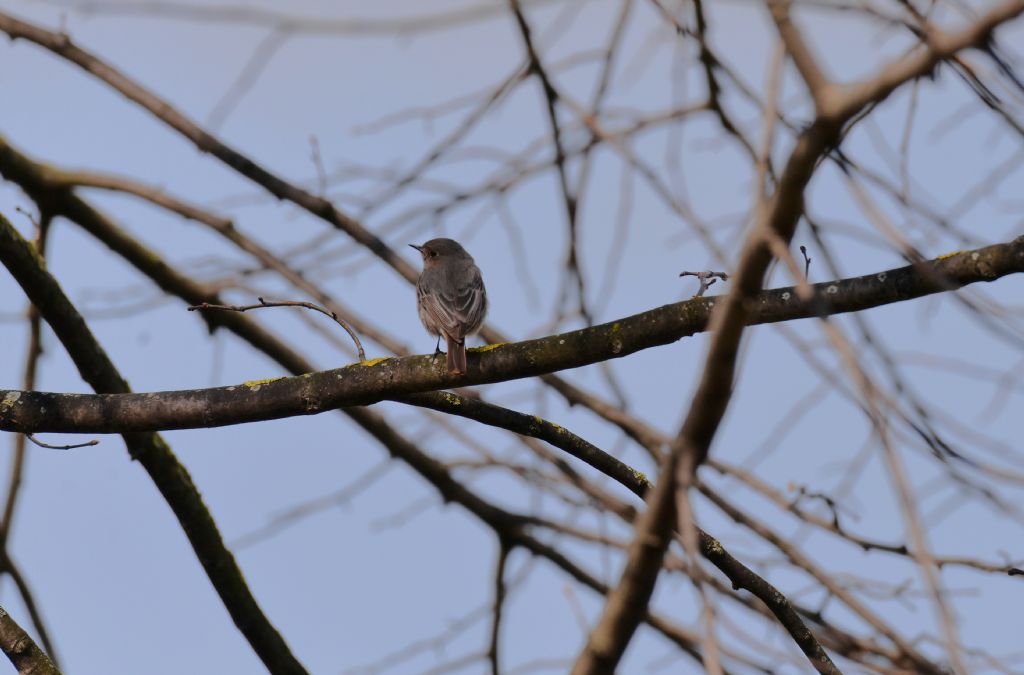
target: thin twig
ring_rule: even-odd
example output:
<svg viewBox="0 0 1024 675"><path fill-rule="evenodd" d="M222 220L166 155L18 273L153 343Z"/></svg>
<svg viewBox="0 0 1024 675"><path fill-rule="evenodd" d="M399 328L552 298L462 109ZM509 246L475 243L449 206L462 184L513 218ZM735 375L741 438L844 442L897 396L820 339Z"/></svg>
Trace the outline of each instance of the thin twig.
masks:
<svg viewBox="0 0 1024 675"><path fill-rule="evenodd" d="M499 548L494 580L494 590L493 617L491 627L489 647L487 653L487 657L490 663L491 675L500 675L500 660L499 655L500 631L507 591L505 577L510 548L504 540L499 540Z"/></svg>
<svg viewBox="0 0 1024 675"><path fill-rule="evenodd" d="M804 260L804 278L805 280L809 278L809 268L812 261L812 258L807 255L807 250L804 245L800 245L799 248Z"/></svg>
<svg viewBox="0 0 1024 675"><path fill-rule="evenodd" d="M318 189L317 196L324 198L327 188L327 176L322 157L319 141L315 135L311 135L309 139L311 154L311 161L313 162L317 175L317 185Z"/></svg>
<svg viewBox="0 0 1024 675"><path fill-rule="evenodd" d="M724 272L717 272L708 270L699 272L684 271L679 274L679 277L692 276L696 277L700 284L698 291L693 297L702 297L706 291L720 279L725 282L729 279L729 275Z"/></svg>
<svg viewBox="0 0 1024 675"><path fill-rule="evenodd" d="M262 308L285 307L301 307L319 312L329 317L337 323L350 335L356 346L360 361L366 361L365 352L358 336L352 328L334 312L313 303L304 301L266 301L260 296L257 304L247 305L229 305L213 304L204 302L197 305L191 305L187 307L188 311L204 310L216 310L242 312Z"/></svg>
<svg viewBox="0 0 1024 675"><path fill-rule="evenodd" d="M566 262L567 279L575 279L578 307L580 313L588 325L593 324L593 318L587 306L584 280L579 261L578 210L578 195L571 189L567 165L567 154L563 136L562 126L558 119L558 105L560 96L540 58L533 40L531 30L518 0L510 0L510 5L516 20L529 60L529 70L538 77L542 86L555 152L555 164L559 179L559 184L566 215L568 230L568 254Z"/></svg>
<svg viewBox="0 0 1024 675"><path fill-rule="evenodd" d="M31 434L25 434L28 440L39 447L50 449L63 450L67 450L98 445L99 441L95 439L85 442L76 444L60 445L54 445L42 442L37 439Z"/></svg>

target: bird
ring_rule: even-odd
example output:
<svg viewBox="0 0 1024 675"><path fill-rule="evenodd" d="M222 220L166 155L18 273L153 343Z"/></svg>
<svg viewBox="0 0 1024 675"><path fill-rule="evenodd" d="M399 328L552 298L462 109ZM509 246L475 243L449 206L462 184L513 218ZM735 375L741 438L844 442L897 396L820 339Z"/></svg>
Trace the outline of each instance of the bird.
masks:
<svg viewBox="0 0 1024 675"><path fill-rule="evenodd" d="M441 337L446 340L446 362L448 373L463 376L467 371L465 339L476 332L483 323L488 307L487 296L481 273L470 254L457 242L448 238L436 238L419 245L409 245L421 253L424 268L417 281L417 305L419 317L428 333L438 336L434 354L438 355Z"/></svg>

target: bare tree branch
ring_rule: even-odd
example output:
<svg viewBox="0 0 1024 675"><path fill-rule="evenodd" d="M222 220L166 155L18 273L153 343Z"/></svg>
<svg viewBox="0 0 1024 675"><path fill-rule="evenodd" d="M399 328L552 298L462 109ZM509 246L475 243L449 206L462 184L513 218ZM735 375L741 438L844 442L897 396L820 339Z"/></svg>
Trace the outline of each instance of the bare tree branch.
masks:
<svg viewBox="0 0 1024 675"><path fill-rule="evenodd" d="M124 439L131 455L144 467L179 520L206 572L236 624L271 673L301 674L306 672L258 606L230 552L224 545L216 525L184 467L180 464L167 444L156 434L125 434ZM0 215L0 258L65 347L83 377L95 390L103 392L128 392L129 387L94 337L82 318L44 266L36 251L24 240L7 220Z"/></svg>
<svg viewBox="0 0 1024 675"><path fill-rule="evenodd" d="M186 307L190 311L200 310L205 311L227 311L244 312L261 308L286 307L300 307L318 312L332 319L346 331L352 339L356 347L359 360L362 361L366 359L365 352L358 336L347 322L340 318L337 313L310 302L304 301L267 301L260 297L257 304L239 306L235 305L219 305L208 303L203 303Z"/></svg>
<svg viewBox="0 0 1024 675"><path fill-rule="evenodd" d="M987 40L995 26L1024 10L1024 2L1009 2L945 44L946 51L928 51L921 59L898 61L859 93L848 95L835 113L830 101L819 102L816 120L800 135L780 177L770 205L758 219L742 247L732 289L713 314L709 328L713 335L705 366L686 418L664 464L659 486L648 498L648 509L638 524L620 583L610 595L598 623L574 666L574 673L599 673L615 668L639 622L634 603L648 603L670 539L665 535L674 525L676 502L675 480L679 480L680 500L688 499L688 490L699 466L705 459L731 397L739 345L755 295L759 292L772 255L769 243L773 238L786 246L804 209L804 191L819 161L839 142L845 124L867 105L879 103L901 83L931 71L943 57ZM817 73L801 70L812 89L822 84ZM788 23L779 26L789 32L791 49L797 37Z"/></svg>
<svg viewBox="0 0 1024 675"><path fill-rule="evenodd" d="M14 620L4 609L0 607L0 648L10 661L18 669L19 675L60 675L60 672L49 657L38 647L32 639Z"/></svg>
<svg viewBox="0 0 1024 675"><path fill-rule="evenodd" d="M394 91L371 112L376 132L410 141L421 121L421 146L402 145L401 160L376 151L354 161L314 153L297 180L277 170L274 152L236 149L159 95L166 82L142 82L72 42L64 27L48 31L0 12L0 32L30 47L11 51L31 64L44 51L100 80L126 115L123 98L251 184L210 206L144 182L146 163L113 174L64 170L29 159L0 136L0 176L21 188L47 218L64 217L108 251L86 253L125 262L144 283L85 295L86 318L127 317L162 302L239 308L244 297L303 297L393 358L368 359L339 332L300 312L300 334L270 332L263 313L201 312L202 322L233 335L217 341L211 382L221 384L222 345L237 344L270 357L287 377L209 389L108 396L45 393L32 386L0 391L0 429L114 432L252 422L337 409L447 502L468 511L498 544L492 600L475 621L479 642L455 628L367 663L366 672L400 669L432 648L453 647L429 672L471 668L525 672L567 664L507 651L524 616L506 611L514 584L546 568L530 560L505 584L509 556L521 548L565 573L569 606L583 631L591 631L575 593L586 586L606 605L575 665L577 672L606 673L650 657L632 638L643 621L674 644L650 669L687 659L711 672L771 672L785 667L876 672L1011 671L996 655L997 637L957 636L961 589L944 585L944 566L972 569L985 595L1021 570L1012 545L967 551L942 520L975 505L994 511L1002 542L1024 518L1008 491L1024 485L1024 456L1006 438L1006 409L1023 392L1012 380L1024 363L988 363L997 353L983 348L953 364L899 345L908 336L872 328L868 309L933 294L937 300L887 310L886 317L967 315L963 326L1017 350L1024 342L1012 281L953 293L963 286L1024 271L1024 242L1012 217L1023 206L1006 181L1022 163L1009 144L1021 142L1021 82L1002 25L1021 12L1021 1L1002 0L980 9L902 3L887 11L862 0L767 0L744 16L774 30L761 60L737 59L735 14L710 3L619 0L596 9L571 0L534 12L545 0L522 0L393 18L311 17L301 5L270 11L158 1L128 8L103 0L43 0L101 24L113 16L147 16L150 35L176 20L221 24L250 37L254 55L214 115L229 109L258 78L274 82L282 68L264 69L281 43L303 51L307 35L352 34L406 38L417 51L434 30L497 19L479 28L501 41L499 66L466 95L431 88ZM559 297L535 296L533 314L554 299L553 312L510 339L486 325L467 378L445 378L426 357L413 356L376 297L415 280L418 271L390 246L436 228L495 247L490 229L499 219L512 245L506 257L528 292L559 286L540 274L562 268ZM747 456L725 464L710 455L738 373L745 326L772 322L811 379L802 398L765 401L787 407L758 439L741 428L722 456ZM664 409L637 404L650 388L613 377L660 356L610 361L708 330L711 350L685 421L673 435L662 431ZM658 248L637 233L661 235L667 248L686 246L686 258L659 266L724 271L695 273L703 291L728 275L727 294L667 305L595 326L588 313L627 302L636 313L636 254ZM95 188L130 195L217 232L216 245L174 264L90 201ZM804 432L837 404L866 435L823 446L824 477L795 462L787 494L778 458L806 457ZM368 489L396 463L386 459L365 474L281 513L245 540L265 537ZM992 155L975 163L923 167L929 147L952 130L985 133ZM900 57L865 71L832 50L833 19L848 17L850 33ZM907 527L901 536L879 534L862 497L888 478ZM546 226L537 206L561 203L568 218L568 256L537 250L526 228ZM18 586L45 651L51 653L34 599L8 550L0 545L0 567ZM807 283L810 254L794 261L789 242L801 217L809 227L821 285ZM19 434L0 540L10 531L28 435ZM140 432L128 432L129 448L154 470L176 467L171 454L138 447ZM969 99L922 141L934 100ZM699 526L712 506L724 540L742 547L742 563ZM544 115L523 118L524 84L535 74ZM862 256L879 250L911 264L853 279L846 276L885 266ZM284 215L305 239L281 245L284 232L255 229ZM437 496L411 496L390 523L406 523ZM580 268L592 262L601 291L588 308ZM495 398L534 415L489 403L473 386L535 377L493 389ZM902 622L892 610L917 610L931 601L936 621ZM551 420L561 417L609 443L605 451ZM796 285L763 291L776 260ZM921 387L929 376L968 378L967 387ZM578 386L599 372L561 373L590 363L606 377L591 392ZM836 178L853 203L819 200ZM872 559L871 568L840 571L857 554ZM682 587L688 602L651 612ZM551 334L582 318L591 330ZM669 272L657 292L682 293ZM361 358L347 367L318 373L314 358L332 366ZM348 294L371 276L386 283L358 293ZM783 76L786 57L795 65L796 89ZM371 137L343 149L357 159ZM342 147L326 129L324 151ZM63 91L54 100L92 104ZM174 508L171 484L155 478ZM6 309L0 324L25 320ZM339 92L317 90L329 106ZM693 630L668 621L685 615ZM511 434L468 426L468 419ZM0 261L11 254L0 235ZM607 248L607 267L593 256Z"/></svg>
<svg viewBox="0 0 1024 675"><path fill-rule="evenodd" d="M437 368L431 356L377 359L328 371L235 386L143 394L68 395L10 390L0 391L6 404L0 407L0 429L33 433L46 432L102 433L217 426L296 415L315 414L340 407L367 404L412 393L439 389L453 384L466 385L529 377L626 355L706 330L710 315L723 299L695 298L594 327L535 340L470 350L469 373L464 377L453 377ZM849 279L813 285L814 300L799 300L793 287L765 291L753 304L754 311L743 320L752 325L818 316L820 306L827 315L860 310L954 289L969 283L992 280L1024 270L1024 236L1012 242L944 256L928 262Z"/></svg>

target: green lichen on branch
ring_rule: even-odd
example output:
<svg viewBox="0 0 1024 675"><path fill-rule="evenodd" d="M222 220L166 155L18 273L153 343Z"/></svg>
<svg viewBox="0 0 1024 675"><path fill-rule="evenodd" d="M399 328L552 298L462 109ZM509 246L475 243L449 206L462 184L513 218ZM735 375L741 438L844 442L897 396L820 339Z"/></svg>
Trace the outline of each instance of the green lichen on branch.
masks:
<svg viewBox="0 0 1024 675"><path fill-rule="evenodd" d="M242 383L242 386L258 391L261 386L273 382L285 379L285 377L281 376L279 377L266 378L246 381Z"/></svg>
<svg viewBox="0 0 1024 675"><path fill-rule="evenodd" d="M639 483L643 485L646 489L650 489L652 485L645 473L630 467L631 471L633 475Z"/></svg>
<svg viewBox="0 0 1024 675"><path fill-rule="evenodd" d="M0 411L5 411L11 408L14 404L18 402L22 393L18 391L9 391L0 402Z"/></svg>
<svg viewBox="0 0 1024 675"><path fill-rule="evenodd" d="M717 538L711 537L709 536L705 542L703 547L708 553L716 555L722 555L726 552Z"/></svg>
<svg viewBox="0 0 1024 675"><path fill-rule="evenodd" d="M462 406L462 398L459 396L450 392L439 392L440 397L451 405L456 406Z"/></svg>
<svg viewBox="0 0 1024 675"><path fill-rule="evenodd" d="M496 343L467 349L468 352L481 353L488 352L501 347L509 343Z"/></svg>

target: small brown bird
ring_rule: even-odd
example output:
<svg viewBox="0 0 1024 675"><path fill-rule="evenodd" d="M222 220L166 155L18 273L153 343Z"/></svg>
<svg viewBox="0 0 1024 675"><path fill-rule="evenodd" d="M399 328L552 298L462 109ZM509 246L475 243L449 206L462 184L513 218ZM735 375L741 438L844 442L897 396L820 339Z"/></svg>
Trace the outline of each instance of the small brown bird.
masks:
<svg viewBox="0 0 1024 675"><path fill-rule="evenodd" d="M466 374L467 368L465 338L478 330L483 322L488 306L486 292L480 271L469 253L456 241L446 238L437 238L420 245L409 244L421 253L425 265L417 283L417 303L420 319L428 332L439 337L434 353L438 354L441 336L445 338L447 347L446 364L450 374Z"/></svg>

